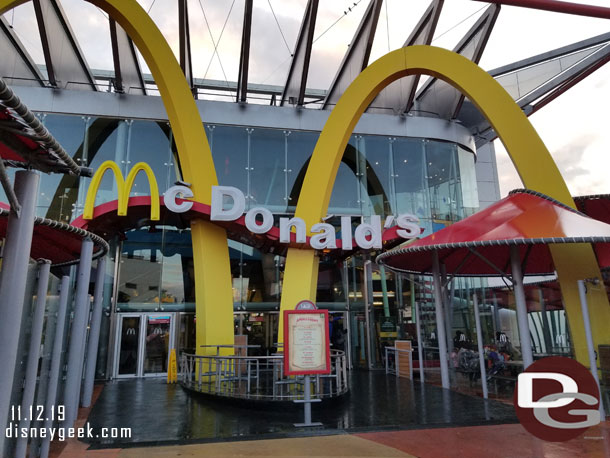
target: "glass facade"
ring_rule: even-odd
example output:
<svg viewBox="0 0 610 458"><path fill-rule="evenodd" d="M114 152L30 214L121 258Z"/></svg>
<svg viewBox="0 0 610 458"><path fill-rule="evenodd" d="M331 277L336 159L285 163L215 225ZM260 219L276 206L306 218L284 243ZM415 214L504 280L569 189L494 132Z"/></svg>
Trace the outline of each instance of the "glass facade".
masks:
<svg viewBox="0 0 610 458"><path fill-rule="evenodd" d="M338 171L329 206L330 223L339 226L339 215L351 215L355 224L371 215L389 216L408 212L417 215L426 235L474 213L479 207L473 153L454 143L421 138L352 134ZM194 275L190 232L188 228L180 228L143 221L143 225L127 231L124 237L112 239L108 266L109 288L115 287L106 300L101 342L112 340L112 314L177 312L191 317L195 309ZM309 161L319 136L319 132L209 124L205 126L220 184L239 188L246 196L247 208L264 206L277 215L293 215ZM341 315L343 326L351 325L350 347L357 365L361 354L377 365L383 360L382 348L388 338L406 335L408 329L401 325L412 320L412 298L421 293L419 283L386 271L382 276L377 265L366 275L363 255L356 255L345 260L324 256L320 258L317 304ZM166 122L42 114L40 118L78 163L96 169L106 160L117 162L125 177L136 162L145 161L153 168L161 194L181 177L171 130ZM238 329L266 329L260 340L264 347L272 347L277 331L277 313L280 304L285 258L235 241L229 241L234 307ZM70 222L82 213L90 179L57 175L43 175L37 214ZM96 205L117 199L117 188L112 174L108 173L103 178L96 200ZM150 191L146 177L139 173L130 196L148 195ZM105 375L103 362L113 350L101 345L97 376ZM373 311L367 322L365 315L365 283L372 295ZM372 349L368 356L362 344L365 321ZM395 331L388 331L391 322Z"/></svg>

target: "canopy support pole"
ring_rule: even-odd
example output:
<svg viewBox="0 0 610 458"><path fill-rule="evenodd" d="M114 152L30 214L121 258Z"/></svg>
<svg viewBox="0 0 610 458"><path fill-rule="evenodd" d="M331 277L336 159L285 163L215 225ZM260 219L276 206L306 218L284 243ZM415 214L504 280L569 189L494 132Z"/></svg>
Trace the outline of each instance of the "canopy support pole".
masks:
<svg viewBox="0 0 610 458"><path fill-rule="evenodd" d="M523 278L518 245L512 245L510 249L511 265L512 277L514 293L516 304L517 320L521 344L521 348L524 370L528 368L533 362L533 355L529 327L526 300L524 291Z"/></svg>
<svg viewBox="0 0 610 458"><path fill-rule="evenodd" d="M70 338L68 354L67 372L64 393L65 415L64 427L69 428L73 427L77 418L83 372L83 362L87 329L87 323L89 319L90 305L88 294L93 250L93 241L88 238L82 242L80 262L78 272L74 302L74 315L70 332Z"/></svg>
<svg viewBox="0 0 610 458"><path fill-rule="evenodd" d="M103 303L102 305L106 264L106 257L101 257L97 263L97 269L94 293L93 310L91 317L85 372L81 405L86 408L91 406L95 376L100 331Z"/></svg>
<svg viewBox="0 0 610 458"><path fill-rule="evenodd" d="M8 220L7 233L4 245L3 267L0 278L0 326L0 366L2 373L0 380L0 456L4 456L5 438L5 429L8 425L8 421L15 371L22 320L24 300L34 225L35 213L39 184L39 173L27 170L15 172L15 194L21 205L21 211L18 216L12 208Z"/></svg>
<svg viewBox="0 0 610 458"><path fill-rule="evenodd" d="M433 252L433 278L435 305L437 328L437 338L439 350L439 355L442 387L448 389L450 388L447 354L446 334L445 329L444 314L442 305L443 301L442 296L441 289L440 266L438 253L435 249Z"/></svg>
<svg viewBox="0 0 610 458"><path fill-rule="evenodd" d="M417 301L414 305L416 320L416 333L418 345L419 369L420 381L423 385L424 381L424 370L423 347L423 342L421 334L421 321L420 305Z"/></svg>
<svg viewBox="0 0 610 458"><path fill-rule="evenodd" d="M37 377L43 328L51 261L44 259L39 260L37 293L35 309L32 318L32 322L30 340L22 399L21 408L21 412L29 412L33 405L37 381ZM15 457L22 458L26 455L28 441L28 437L18 437L15 452ZM19 422L19 431L28 430L33 419L27 415ZM34 410L39 406L35 406Z"/></svg>
<svg viewBox="0 0 610 458"><path fill-rule="evenodd" d="M477 336L477 344L479 355L479 359L482 389L484 398L488 400L488 393L487 378L486 373L484 352L483 345L483 337L482 333L479 309L478 302L478 298L475 293L473 296L473 303L475 319L475 323Z"/></svg>
<svg viewBox="0 0 610 458"><path fill-rule="evenodd" d="M585 332L589 360L590 370L596 382L600 395L599 411L601 420L605 421L605 415L602 392L600 388L595 349L593 341L589 312L588 304L586 296L587 292L584 280L578 280L577 282L578 286L582 311L582 315Z"/></svg>

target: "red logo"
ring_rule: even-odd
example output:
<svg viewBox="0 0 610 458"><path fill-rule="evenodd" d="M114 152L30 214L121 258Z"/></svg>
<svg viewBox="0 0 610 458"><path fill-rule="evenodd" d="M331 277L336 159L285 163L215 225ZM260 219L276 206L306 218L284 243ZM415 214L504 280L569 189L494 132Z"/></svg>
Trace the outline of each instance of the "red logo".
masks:
<svg viewBox="0 0 610 458"><path fill-rule="evenodd" d="M528 432L541 439L554 442L567 441L580 435L590 427L600 423L599 401L600 397L598 386L592 374L586 367L574 360L564 357L548 357L535 362L519 375L514 396L514 401L517 417Z"/></svg>

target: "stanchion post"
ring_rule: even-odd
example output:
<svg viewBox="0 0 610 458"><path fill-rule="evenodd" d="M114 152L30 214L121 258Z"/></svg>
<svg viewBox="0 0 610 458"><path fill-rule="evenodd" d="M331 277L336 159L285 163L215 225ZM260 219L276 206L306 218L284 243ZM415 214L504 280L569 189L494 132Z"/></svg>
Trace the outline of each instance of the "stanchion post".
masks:
<svg viewBox="0 0 610 458"><path fill-rule="evenodd" d="M517 320L521 345L521 351L525 371L533 362L533 354L529 326L526 300L524 290L523 277L519 252L519 247L515 245L510 246L511 269L513 286L516 304Z"/></svg>
<svg viewBox="0 0 610 458"><path fill-rule="evenodd" d="M91 321L87 351L84 383L83 381L82 407L90 407L92 398L94 382L100 331L103 303L104 279L105 279L106 261L105 257L98 259L93 305L93 311L91 317Z"/></svg>
<svg viewBox="0 0 610 458"><path fill-rule="evenodd" d="M83 371L83 363L87 325L90 310L88 293L93 249L93 242L88 238L82 242L80 261L78 271L74 304L74 315L70 335L66 381L64 393L65 415L65 427L72 428L77 417Z"/></svg>
<svg viewBox="0 0 610 458"><path fill-rule="evenodd" d="M15 172L14 190L21 207L19 214L12 209L9 216L3 255L3 267L0 278L0 333L0 367L3 371L0 380L0 456L4 456L5 438L5 431L8 421L21 326L27 276L34 225L36 204L38 195L39 176L37 172L25 170Z"/></svg>
<svg viewBox="0 0 610 458"><path fill-rule="evenodd" d="M600 385L598 373L595 349L593 340L588 305L586 294L587 293L585 283L582 279L577 281L579 291L581 306L584 327L587 345L588 354L589 358L590 370L596 382L600 395L600 401L599 408L601 421L605 421L605 411L603 403L603 397Z"/></svg>
<svg viewBox="0 0 610 458"><path fill-rule="evenodd" d="M475 323L477 336L477 344L479 355L480 370L481 378L481 383L483 392L483 396L486 400L488 397L488 386L487 386L485 362L483 344L483 340L478 301L478 297L475 293L473 296L473 303L475 319Z"/></svg>
<svg viewBox="0 0 610 458"><path fill-rule="evenodd" d="M437 336L441 374L442 387L448 389L450 388L447 353L447 349L445 329L442 294L441 289L440 266L439 259L437 251L433 251L433 275L434 293L436 312Z"/></svg>

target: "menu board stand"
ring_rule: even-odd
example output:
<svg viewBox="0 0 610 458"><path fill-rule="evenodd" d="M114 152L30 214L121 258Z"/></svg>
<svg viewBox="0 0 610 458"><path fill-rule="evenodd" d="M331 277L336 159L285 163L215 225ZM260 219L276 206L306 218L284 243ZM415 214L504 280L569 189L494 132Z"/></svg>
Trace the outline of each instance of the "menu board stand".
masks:
<svg viewBox="0 0 610 458"><path fill-rule="evenodd" d="M311 422L311 403L316 402L321 402L321 399L311 399L311 384L310 375L304 375L304 399L300 400L293 400L294 403L304 403L304 423L295 423L294 426L299 427L322 426L323 424L320 422Z"/></svg>
<svg viewBox="0 0 610 458"><path fill-rule="evenodd" d="M317 310L314 304L309 301L302 301L295 310L284 311L284 351L285 375L304 375L304 398L292 402L304 404L304 422L294 424L295 427L323 426L321 422L311 422L311 402L321 402L321 399L311 399L311 375L324 374L330 374L330 351L328 317L328 310Z"/></svg>

